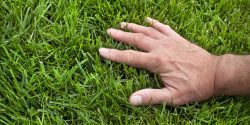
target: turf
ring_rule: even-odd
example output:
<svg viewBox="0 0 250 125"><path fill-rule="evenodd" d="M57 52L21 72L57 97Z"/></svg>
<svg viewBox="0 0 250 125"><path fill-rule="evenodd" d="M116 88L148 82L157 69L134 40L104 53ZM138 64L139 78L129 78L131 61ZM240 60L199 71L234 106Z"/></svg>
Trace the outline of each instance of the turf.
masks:
<svg viewBox="0 0 250 125"><path fill-rule="evenodd" d="M117 28L120 22L124 21L147 25L144 21L145 16L149 16L169 25L187 39L216 55L221 55L226 53L241 54L250 54L250 0L245 0L131 0L0 0L0 124L128 124L148 124L152 125L165 124L250 124L250 101L248 97L216 97L204 102L175 107L163 105L136 107L129 105L128 98L131 93L142 88L152 87L156 88L161 87L161 83L157 75L152 74L144 70L104 60L98 55L98 48L103 47L122 49L127 49L131 47L120 44L110 38L105 32L108 27Z"/></svg>

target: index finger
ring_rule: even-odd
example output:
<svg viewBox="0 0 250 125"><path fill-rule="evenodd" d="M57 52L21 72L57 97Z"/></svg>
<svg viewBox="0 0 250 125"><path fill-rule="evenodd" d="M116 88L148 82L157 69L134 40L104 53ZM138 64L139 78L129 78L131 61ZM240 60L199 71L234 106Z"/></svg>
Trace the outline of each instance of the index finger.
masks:
<svg viewBox="0 0 250 125"><path fill-rule="evenodd" d="M118 50L114 49L100 48L99 51L101 56L109 60L120 63L124 63L129 65L134 66L138 68L143 68L152 72L155 72L155 65L153 57L148 53L142 52L131 50Z"/></svg>

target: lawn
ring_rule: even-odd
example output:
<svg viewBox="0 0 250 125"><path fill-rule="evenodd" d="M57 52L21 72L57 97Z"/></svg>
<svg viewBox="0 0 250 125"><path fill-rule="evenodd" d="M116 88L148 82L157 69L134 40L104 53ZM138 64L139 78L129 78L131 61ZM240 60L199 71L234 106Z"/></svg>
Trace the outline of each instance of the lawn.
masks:
<svg viewBox="0 0 250 125"><path fill-rule="evenodd" d="M131 22L146 25L144 18L149 16L169 25L187 39L216 55L221 55L226 53L241 54L250 54L250 0L245 0L0 0L0 124L106 124L125 124L129 125L148 124L152 125L165 124L250 124L250 97L215 97L204 102L175 107L171 107L163 104L162 105L135 107L129 104L128 98L132 92L144 88L152 87L157 88L161 87L161 82L157 76L144 70L104 60L98 55L98 48L105 47L121 49L135 48L118 43L110 38L106 33L106 29L110 27L117 28L122 21Z"/></svg>

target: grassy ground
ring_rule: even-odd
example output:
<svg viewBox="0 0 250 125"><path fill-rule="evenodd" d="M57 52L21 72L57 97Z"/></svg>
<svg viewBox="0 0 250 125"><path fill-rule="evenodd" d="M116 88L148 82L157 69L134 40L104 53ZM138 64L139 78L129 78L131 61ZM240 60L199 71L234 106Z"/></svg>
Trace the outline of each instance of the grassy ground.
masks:
<svg viewBox="0 0 250 125"><path fill-rule="evenodd" d="M117 27L120 21L134 22L140 24L145 24L144 17L150 16L170 25L180 34L214 54L219 55L227 53L250 54L250 0L244 0L129 0L0 0L0 124L129 124L234 124L250 124L250 101L248 97L221 97L213 98L205 102L175 107L163 105L139 107L133 107L128 102L129 95L136 90L148 87L160 87L160 82L157 76L143 70L103 60L98 56L98 47L109 47L121 49L129 48L114 41L105 34L105 30L110 27Z"/></svg>

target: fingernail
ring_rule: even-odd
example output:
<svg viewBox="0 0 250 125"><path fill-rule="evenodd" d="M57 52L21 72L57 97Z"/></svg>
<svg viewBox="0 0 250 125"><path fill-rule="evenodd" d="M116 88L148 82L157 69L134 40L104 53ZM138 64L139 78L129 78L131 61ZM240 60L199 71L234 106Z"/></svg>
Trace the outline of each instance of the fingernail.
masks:
<svg viewBox="0 0 250 125"><path fill-rule="evenodd" d="M128 23L122 22L120 25L120 26L122 29L126 28L127 24Z"/></svg>
<svg viewBox="0 0 250 125"><path fill-rule="evenodd" d="M111 28L107 30L108 35L113 34L114 34L114 33L116 30L112 28Z"/></svg>
<svg viewBox="0 0 250 125"><path fill-rule="evenodd" d="M100 55L104 57L108 57L109 55L109 49L105 48L100 48L99 51Z"/></svg>
<svg viewBox="0 0 250 125"><path fill-rule="evenodd" d="M142 104L142 96L138 95L135 95L131 97L130 101L132 105L138 105Z"/></svg>
<svg viewBox="0 0 250 125"><path fill-rule="evenodd" d="M152 21L152 18L148 17L147 16L145 20L148 22Z"/></svg>

